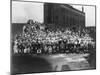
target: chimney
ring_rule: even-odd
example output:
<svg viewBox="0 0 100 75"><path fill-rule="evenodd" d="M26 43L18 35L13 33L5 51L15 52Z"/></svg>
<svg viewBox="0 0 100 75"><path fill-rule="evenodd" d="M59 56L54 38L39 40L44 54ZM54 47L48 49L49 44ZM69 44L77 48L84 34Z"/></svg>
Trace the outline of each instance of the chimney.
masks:
<svg viewBox="0 0 100 75"><path fill-rule="evenodd" d="M84 7L82 5L82 12L84 12Z"/></svg>

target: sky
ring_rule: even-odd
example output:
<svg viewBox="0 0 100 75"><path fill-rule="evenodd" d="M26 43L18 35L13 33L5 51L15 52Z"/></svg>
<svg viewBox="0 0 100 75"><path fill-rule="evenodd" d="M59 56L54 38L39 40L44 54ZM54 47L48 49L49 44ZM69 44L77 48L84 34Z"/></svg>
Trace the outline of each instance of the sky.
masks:
<svg viewBox="0 0 100 75"><path fill-rule="evenodd" d="M95 6L83 6L86 18L85 16L86 23L86 26L95 26ZM82 6L76 5L72 5L73 7L81 11L82 11Z"/></svg>
<svg viewBox="0 0 100 75"><path fill-rule="evenodd" d="M12 22L15 23L24 23L28 21L26 20L33 19L35 21L43 22L43 3L39 3L29 2L23 2L13 1L12 4Z"/></svg>
<svg viewBox="0 0 100 75"><path fill-rule="evenodd" d="M41 22L41 23L45 20L43 18L44 14L43 16L44 11L43 7L43 3L39 3L29 2L23 2L13 1L12 4L12 22L15 23L25 23L28 21L26 20L33 19L35 21ZM86 22L86 26L95 26L95 7L93 6L83 6L84 7L84 11L86 16L85 18ZM81 5L72 5L73 7L81 11L82 11L82 6Z"/></svg>

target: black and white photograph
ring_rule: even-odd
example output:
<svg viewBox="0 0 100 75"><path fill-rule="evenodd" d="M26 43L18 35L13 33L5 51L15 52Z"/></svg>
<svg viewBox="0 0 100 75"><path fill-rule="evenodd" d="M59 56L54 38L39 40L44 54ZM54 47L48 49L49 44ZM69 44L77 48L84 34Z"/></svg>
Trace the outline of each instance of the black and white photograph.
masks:
<svg viewBox="0 0 100 75"><path fill-rule="evenodd" d="M12 0L11 3L11 33L10 31L11 37L11 41L10 39L11 47L11 75L22 74L26 74L43 73L72 71L95 70L96 68L96 5L73 4L65 3L56 3L42 2L34 1Z"/></svg>

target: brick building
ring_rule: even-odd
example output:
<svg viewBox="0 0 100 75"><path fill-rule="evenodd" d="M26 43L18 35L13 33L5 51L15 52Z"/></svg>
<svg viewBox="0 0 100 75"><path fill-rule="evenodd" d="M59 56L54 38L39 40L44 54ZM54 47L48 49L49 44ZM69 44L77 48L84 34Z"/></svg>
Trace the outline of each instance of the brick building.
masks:
<svg viewBox="0 0 100 75"><path fill-rule="evenodd" d="M60 27L64 27L62 28L67 27L85 27L85 13L82 11L80 11L67 4L61 4L49 3L45 3L44 6L44 23L52 26L53 25L55 27L59 26Z"/></svg>

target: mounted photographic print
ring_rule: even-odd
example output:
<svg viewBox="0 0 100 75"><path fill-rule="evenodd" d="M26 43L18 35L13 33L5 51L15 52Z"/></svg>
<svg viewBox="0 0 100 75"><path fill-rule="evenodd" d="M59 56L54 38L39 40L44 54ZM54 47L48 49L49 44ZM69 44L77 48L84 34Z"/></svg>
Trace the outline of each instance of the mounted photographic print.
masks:
<svg viewBox="0 0 100 75"><path fill-rule="evenodd" d="M96 69L96 19L96 6L94 5L71 4L66 4L68 3L63 4L59 3L48 3L44 2L26 1L17 1L13 0L11 3L11 73L12 75L21 74L32 74L36 73L53 72L75 71L84 70L89 70Z"/></svg>

